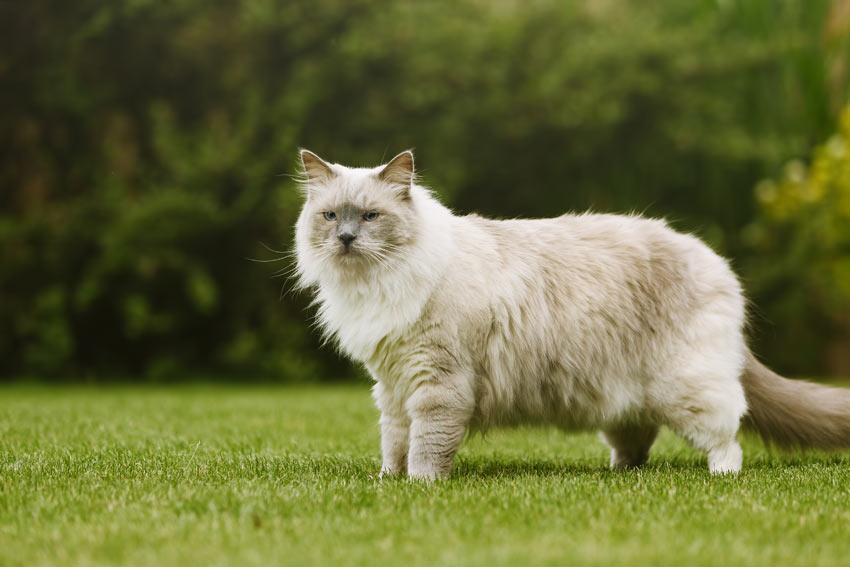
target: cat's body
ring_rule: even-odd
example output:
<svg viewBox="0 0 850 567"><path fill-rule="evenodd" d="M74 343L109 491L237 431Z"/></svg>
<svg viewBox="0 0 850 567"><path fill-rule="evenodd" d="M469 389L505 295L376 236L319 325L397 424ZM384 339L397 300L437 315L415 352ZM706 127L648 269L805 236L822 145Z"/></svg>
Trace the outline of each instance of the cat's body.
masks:
<svg viewBox="0 0 850 567"><path fill-rule="evenodd" d="M612 449L612 466L624 467L643 464L659 426L665 424L707 453L712 472L738 471L742 453L735 436L748 405L741 377L767 393L766 383L778 379L751 357L744 341L744 302L740 285L726 262L695 237L674 232L662 221L618 215L566 215L552 219L496 221L475 216L457 217L412 181L413 155L404 152L384 168L352 169L324 163L313 154L303 152L308 200L297 225L296 240L301 283L316 288L320 324L346 354L366 365L375 380L374 396L381 411L384 472L431 478L446 475L467 429L485 429L494 425L551 424L566 429L599 429ZM836 430L817 444L828 446L850 445L850 402L843 392ZM791 444L809 444L819 433L769 426L760 433ZM797 413L799 407L768 407L771 416Z"/></svg>

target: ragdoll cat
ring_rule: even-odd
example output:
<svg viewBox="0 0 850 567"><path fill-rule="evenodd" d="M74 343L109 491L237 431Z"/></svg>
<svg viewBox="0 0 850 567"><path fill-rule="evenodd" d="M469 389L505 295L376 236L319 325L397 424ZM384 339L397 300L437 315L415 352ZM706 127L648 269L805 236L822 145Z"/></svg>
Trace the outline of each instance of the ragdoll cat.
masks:
<svg viewBox="0 0 850 567"><path fill-rule="evenodd" d="M695 237L673 231L661 220L603 214L566 215L540 220L491 220L474 215L457 217L414 181L413 154L404 151L384 166L368 169L329 164L306 150L301 152L306 200L296 226L297 271L300 285L315 290L319 325L344 353L365 365L375 380L373 395L381 412L382 474L404 473L427 480L446 476L467 430L483 430L493 425L550 424L566 429L599 429L611 449L611 467L622 468L643 465L660 426L665 424L707 455L710 472L739 472L743 453L735 436L741 423L781 446L850 447L850 392L781 378L760 364L748 349L744 338L745 302L739 282L726 261Z"/></svg>

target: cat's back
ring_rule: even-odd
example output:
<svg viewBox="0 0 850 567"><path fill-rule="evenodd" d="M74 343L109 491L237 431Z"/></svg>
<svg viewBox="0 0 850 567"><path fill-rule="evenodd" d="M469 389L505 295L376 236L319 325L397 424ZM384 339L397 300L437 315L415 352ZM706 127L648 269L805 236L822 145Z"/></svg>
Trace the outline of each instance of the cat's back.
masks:
<svg viewBox="0 0 850 567"><path fill-rule="evenodd" d="M462 227L458 234L459 246L497 263L514 261L531 262L542 260L556 264L590 262L639 263L652 257L674 257L696 252L710 251L702 242L692 236L676 232L663 220L630 215L584 213L586 214L565 214L554 218L497 220L474 215L462 217Z"/></svg>
<svg viewBox="0 0 850 567"><path fill-rule="evenodd" d="M493 219L473 214L459 218L462 222L462 233L472 234L477 231L483 233L497 245L507 249L531 243L563 247L567 245L577 246L586 245L611 248L628 241L639 241L669 233L674 233L663 220L631 215L625 215L590 213L578 214L568 213L557 217L530 219Z"/></svg>
<svg viewBox="0 0 850 567"><path fill-rule="evenodd" d="M660 299L665 293L691 303L718 294L740 296L740 287L727 262L696 237L673 230L662 220L629 215L584 213L541 219L494 220L474 215L461 217L455 239L458 247L460 262L469 267L462 275L469 280L479 280L498 293L500 288L511 293L544 285L559 286L587 299L611 300L613 295L623 296L620 301L650 295Z"/></svg>

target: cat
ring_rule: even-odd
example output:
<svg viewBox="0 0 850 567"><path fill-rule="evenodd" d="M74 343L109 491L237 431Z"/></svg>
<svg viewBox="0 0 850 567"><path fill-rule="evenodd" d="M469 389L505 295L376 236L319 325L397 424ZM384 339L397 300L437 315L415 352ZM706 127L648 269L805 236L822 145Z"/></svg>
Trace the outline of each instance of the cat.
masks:
<svg viewBox="0 0 850 567"><path fill-rule="evenodd" d="M566 214L555 218L531 220L492 220L475 215L457 216L415 181L413 152L406 151L377 168L351 168L328 162L302 149L304 205L295 227L297 285L315 291L318 325L343 353L364 365L374 379L373 397L380 411L382 475L403 474L427 480L447 477L465 434L498 425L549 424L565 429L598 429L611 449L610 467L620 469L644 465L660 425L666 425L706 455L711 473L735 473L742 468L742 451L736 436L741 424L780 446L835 448L850 447L850 391L784 379L762 366L748 349L744 335L745 301L740 283L727 262L696 237L674 231L662 220L607 214Z"/></svg>

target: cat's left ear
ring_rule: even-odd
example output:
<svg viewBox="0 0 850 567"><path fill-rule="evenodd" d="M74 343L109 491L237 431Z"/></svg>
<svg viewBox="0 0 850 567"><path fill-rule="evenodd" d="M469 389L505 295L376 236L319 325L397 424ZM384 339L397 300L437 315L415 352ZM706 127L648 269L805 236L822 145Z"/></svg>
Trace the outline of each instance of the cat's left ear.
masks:
<svg viewBox="0 0 850 567"><path fill-rule="evenodd" d="M394 157L378 174L378 179L387 183L399 189L401 198L405 200L409 198L410 194L410 188L413 182L414 170L414 159L412 151L407 150Z"/></svg>
<svg viewBox="0 0 850 567"><path fill-rule="evenodd" d="M317 155L305 149L301 149L300 154L303 171L309 181L322 183L332 179L335 175L333 171L329 165Z"/></svg>

